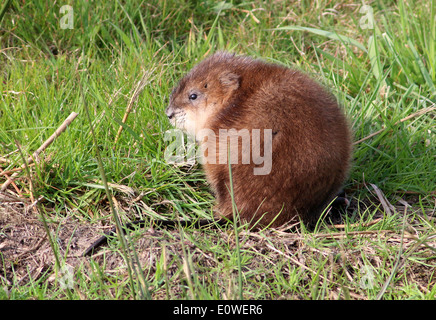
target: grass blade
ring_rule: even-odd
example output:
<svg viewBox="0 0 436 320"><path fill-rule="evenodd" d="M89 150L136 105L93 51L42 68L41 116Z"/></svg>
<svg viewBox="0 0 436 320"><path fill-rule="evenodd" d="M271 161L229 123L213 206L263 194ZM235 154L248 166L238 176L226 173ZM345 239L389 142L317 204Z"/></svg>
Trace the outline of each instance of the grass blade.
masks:
<svg viewBox="0 0 436 320"><path fill-rule="evenodd" d="M230 193L232 202L233 220L234 231L235 237L236 249L238 268L238 289L239 299L242 300L243 298L242 274L241 253L240 249L239 234L238 226L239 224L239 216L238 212L234 198L233 181L231 164L230 157L230 145L228 145L228 157L229 177L229 181Z"/></svg>
<svg viewBox="0 0 436 320"><path fill-rule="evenodd" d="M419 55L414 45L409 38L408 43L408 45L413 54L413 55L418 66L424 79L431 91L431 97L433 97L436 93L435 85L434 84L428 72L425 67L423 62L419 56Z"/></svg>
<svg viewBox="0 0 436 320"><path fill-rule="evenodd" d="M318 29L314 28L298 26L284 26L286 27L282 27L271 29L269 30L290 30L305 31L309 32L329 38L334 40L338 40L345 44L349 44L354 46L360 49L365 52L367 52L367 50L364 45L356 40L353 39L343 35L338 34L335 32Z"/></svg>

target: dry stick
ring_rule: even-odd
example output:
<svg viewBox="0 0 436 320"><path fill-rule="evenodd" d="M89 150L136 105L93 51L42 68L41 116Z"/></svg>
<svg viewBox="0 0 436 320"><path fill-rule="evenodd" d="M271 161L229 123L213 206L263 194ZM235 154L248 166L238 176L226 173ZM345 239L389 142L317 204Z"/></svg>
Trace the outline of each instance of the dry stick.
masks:
<svg viewBox="0 0 436 320"><path fill-rule="evenodd" d="M350 231L346 232L326 233L322 233L316 234L315 233L314 238L338 239L349 237L357 236L374 235L378 235L384 233L394 233L393 231L389 230L369 230L365 231Z"/></svg>
<svg viewBox="0 0 436 320"><path fill-rule="evenodd" d="M329 228L344 229L347 227L351 228L356 227L365 227L365 228L373 225L377 223L382 220L381 218L377 218L367 223L356 223L348 225L344 224L337 224L329 226L328 226Z"/></svg>
<svg viewBox="0 0 436 320"><path fill-rule="evenodd" d="M414 113L398 121L394 124L394 126L406 121L417 116L419 116L432 111L436 109L435 105L431 107L425 108ZM386 130L387 129L386 127L384 128L379 130L371 134L364 138L353 143L353 145L356 145L377 135Z"/></svg>
<svg viewBox="0 0 436 320"><path fill-rule="evenodd" d="M0 157L0 163L11 163L11 160L7 159L3 157Z"/></svg>
<svg viewBox="0 0 436 320"><path fill-rule="evenodd" d="M1 167L0 170L0 176L6 176L7 179L9 174L14 174L12 173L18 172L24 170L20 167L18 168L16 168L6 171L1 170ZM34 166L34 164L30 164L32 165L29 165L29 167L32 166Z"/></svg>
<svg viewBox="0 0 436 320"><path fill-rule="evenodd" d="M21 196L22 196L20 191L19 189L9 176L7 172L4 172L0 167L0 176L4 175L9 183L13 183L12 184L17 193Z"/></svg>
<svg viewBox="0 0 436 320"><path fill-rule="evenodd" d="M395 210L394 206L388 201L386 197L378 186L374 185L376 184L370 184L374 190L384 210L386 214L391 215L392 215Z"/></svg>
<svg viewBox="0 0 436 320"><path fill-rule="evenodd" d="M126 123L128 116L130 113L132 109L133 104L137 99L140 93L141 93L145 86L149 81L150 75L154 72L156 68L153 68L153 69L147 72L145 72L142 78L138 83L130 100L126 108L122 121L123 124ZM114 149L123 129L123 126L120 125L114 142Z"/></svg>
<svg viewBox="0 0 436 320"><path fill-rule="evenodd" d="M48 139L32 154L32 156L27 159L27 163L28 165L32 163L36 158L37 163L38 159L39 154L45 150L62 132L66 130L67 126L79 115L73 111L68 117ZM1 186L0 191L5 191L6 189L13 180L19 173L20 172L16 172ZM26 166L26 164L24 164L20 167L22 171Z"/></svg>

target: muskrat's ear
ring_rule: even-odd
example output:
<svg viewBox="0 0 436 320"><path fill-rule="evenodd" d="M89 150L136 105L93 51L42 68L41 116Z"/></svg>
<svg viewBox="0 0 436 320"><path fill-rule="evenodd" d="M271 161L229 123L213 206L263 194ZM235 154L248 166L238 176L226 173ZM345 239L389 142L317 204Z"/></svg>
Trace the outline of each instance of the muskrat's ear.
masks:
<svg viewBox="0 0 436 320"><path fill-rule="evenodd" d="M224 86L230 89L235 90L239 88L240 76L232 72L224 72L220 77L220 83Z"/></svg>

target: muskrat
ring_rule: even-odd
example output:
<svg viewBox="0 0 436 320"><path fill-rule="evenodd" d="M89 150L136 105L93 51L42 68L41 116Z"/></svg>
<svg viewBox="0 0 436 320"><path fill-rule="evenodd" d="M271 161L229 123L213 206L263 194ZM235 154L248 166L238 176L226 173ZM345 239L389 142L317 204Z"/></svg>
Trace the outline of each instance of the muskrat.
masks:
<svg viewBox="0 0 436 320"><path fill-rule="evenodd" d="M194 136L200 147L200 157L208 183L216 197L215 213L217 225L233 219L234 209L241 221L255 227L276 227L300 219L309 226L313 226L324 210L340 191L349 171L351 151L351 136L348 123L335 98L322 86L301 72L283 66L225 52L218 52L202 61L183 77L171 93L169 105L165 112L172 125ZM213 225L214 220L200 220L194 223L189 221L160 221L159 225L168 227L193 225L201 227ZM88 248L84 254L89 254L108 239L104 235ZM137 221L126 225L130 228L145 221Z"/></svg>
<svg viewBox="0 0 436 320"><path fill-rule="evenodd" d="M340 190L349 170L351 150L351 136L347 120L333 95L319 84L301 72L283 66L225 52L219 52L202 61L183 77L172 92L166 114L173 125L194 136L202 148L203 166L207 180L216 197L217 203L215 211L218 217L232 219L232 197L229 191L230 182L229 161L231 165L234 201L241 220L252 225L276 227L299 218L308 225L314 224L324 209L334 198Z"/></svg>

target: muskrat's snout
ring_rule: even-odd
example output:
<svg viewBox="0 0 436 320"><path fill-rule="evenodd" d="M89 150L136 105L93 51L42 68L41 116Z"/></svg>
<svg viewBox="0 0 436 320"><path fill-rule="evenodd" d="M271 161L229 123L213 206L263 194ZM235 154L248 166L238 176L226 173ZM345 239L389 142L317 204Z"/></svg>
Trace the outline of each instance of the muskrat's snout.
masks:
<svg viewBox="0 0 436 320"><path fill-rule="evenodd" d="M171 102L166 109L165 112L165 113L171 125L177 127L177 123L175 122L179 122L179 124L181 120L180 117L180 113L181 115L180 109L174 107L174 106Z"/></svg>
<svg viewBox="0 0 436 320"><path fill-rule="evenodd" d="M170 105L166 108L165 113L167 116L169 120L173 120L172 119L174 116L174 108Z"/></svg>

